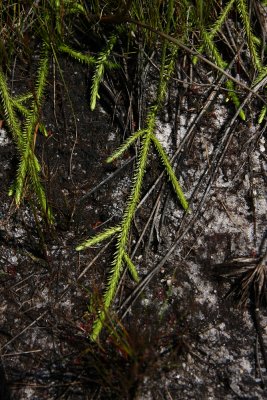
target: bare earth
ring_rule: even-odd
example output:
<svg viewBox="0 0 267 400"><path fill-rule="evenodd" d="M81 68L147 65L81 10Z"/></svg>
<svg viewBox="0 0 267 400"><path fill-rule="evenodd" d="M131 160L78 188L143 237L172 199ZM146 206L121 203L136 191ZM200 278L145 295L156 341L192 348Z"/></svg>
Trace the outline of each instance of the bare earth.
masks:
<svg viewBox="0 0 267 400"><path fill-rule="evenodd" d="M70 98L60 80L53 86L52 73L43 115L50 137L37 137L37 154L42 163L43 180L58 223L51 229L42 222L29 193L27 201L17 210L7 193L16 169L16 150L4 125L0 131L1 194L0 211L0 277L1 281L0 336L2 371L2 398L18 400L65 399L81 400L86 399L265 399L267 375L262 340L267 342L267 314L264 306L255 314L255 301L250 298L242 311L236 307L234 296L227 297L234 281L225 275L231 270L236 273L239 264L231 261L237 258L248 259L243 272L250 269L266 251L266 198L267 178L265 125L258 126L256 119L257 99L247 111L247 120L234 119L234 106L226 100L226 92L216 89L212 77L202 67L193 72L193 83L184 79L186 68L179 65L168 98L158 121L158 137L171 157L177 152L175 160L177 177L190 203L191 213L183 212L165 176L154 186L162 171L160 161L152 151L142 196L155 187L138 211L133 228L132 247L135 263L142 279L137 296L131 296L135 286L125 273L113 308L123 327L117 340L108 336L109 328L104 331L100 346L92 345L87 338L92 325L92 314L88 310L89 300L100 301L112 260L113 244L106 248L98 247L79 253L75 251L75 246L83 240L120 220L129 193L136 149L131 149L122 160L110 166L104 161L139 122L141 104L143 111L153 98L155 69L151 64L144 84L144 99L134 99L130 110L123 95L125 88L121 82L113 90L113 97L102 87L103 93L96 112L89 111L88 72L86 68L62 61L62 65ZM22 66L17 73L21 78L13 90L24 91L27 72ZM201 116L209 96L213 97L211 104ZM151 216L150 224L144 232L144 226Z"/></svg>

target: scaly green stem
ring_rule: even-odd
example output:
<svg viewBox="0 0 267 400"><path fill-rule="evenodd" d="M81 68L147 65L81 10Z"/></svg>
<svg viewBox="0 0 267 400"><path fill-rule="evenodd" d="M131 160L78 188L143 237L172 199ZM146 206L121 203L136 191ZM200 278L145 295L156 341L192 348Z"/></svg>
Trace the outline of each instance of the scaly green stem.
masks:
<svg viewBox="0 0 267 400"><path fill-rule="evenodd" d="M140 157L137 166L134 181L134 185L131 192L130 200L126 209L121 227L121 231L118 236L117 250L108 284L108 288L104 296L104 303L103 310L101 310L99 316L94 325L93 331L91 335L91 340L96 340L102 328L108 308L113 300L116 292L123 267L125 252L128 243L128 239L132 221L135 213L138 202L140 198L142 184L147 162L149 149L151 140L151 134L149 131L143 138Z"/></svg>

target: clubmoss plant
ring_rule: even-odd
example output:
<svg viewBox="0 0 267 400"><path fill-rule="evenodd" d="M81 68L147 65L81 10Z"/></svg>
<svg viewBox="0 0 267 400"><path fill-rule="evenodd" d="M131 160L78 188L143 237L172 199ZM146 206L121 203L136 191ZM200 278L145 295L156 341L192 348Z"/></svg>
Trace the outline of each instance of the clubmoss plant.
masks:
<svg viewBox="0 0 267 400"><path fill-rule="evenodd" d="M196 14L200 17L196 19L199 21L199 25L202 41L203 39L203 45L197 50L201 53L205 49L214 60L216 64L222 69L226 69L228 65L224 60L214 41L215 37L222 27L229 13L234 6L235 0L230 0L226 6L222 10L222 11L217 20L213 25L208 32L205 26L203 20L202 11L201 13L202 7L198 4L202 1L197 1L198 7L195 9L199 12ZM228 90L228 95L237 109L240 107L240 100L236 94L233 82L230 80L226 80L226 86ZM242 120L246 120L245 114L243 110L241 110L239 115ZM193 57L193 62L196 63L197 61L197 56Z"/></svg>
<svg viewBox="0 0 267 400"><path fill-rule="evenodd" d="M127 205L124 212L121 224L115 228L111 228L96 236L86 241L76 248L81 250L103 240L112 235L116 235L116 252L112 262L111 269L104 296L103 304L103 308L99 311L99 315L95 322L91 338L92 340L96 340L103 326L108 310L111 305L116 293L125 263L135 281L139 279L135 265L129 256L127 250L129 246L129 236L133 219L139 202L144 178L151 146L153 144L160 158L182 207L187 211L189 207L169 160L168 156L159 141L155 136L156 118L166 94L168 82L172 74L175 63L174 61L178 50L177 48L164 42L162 49L160 74L156 100L154 105L151 106L147 117L145 128L133 134L107 161L111 162L123 154L124 151L138 139L140 140L138 159L132 182L132 186ZM171 20L174 10L174 1L170 1L168 5L166 31L169 32Z"/></svg>
<svg viewBox="0 0 267 400"><path fill-rule="evenodd" d="M238 10L244 26L247 38L248 45L252 61L255 69L259 71L261 71L262 67L262 64L259 55L258 48L256 48L260 45L261 41L257 36L253 34L252 30L251 21L247 4L247 0L236 0L237 7L237 11Z"/></svg>
<svg viewBox="0 0 267 400"><path fill-rule="evenodd" d="M254 80L254 84L266 76L266 68L262 64L258 50L261 40L253 32L247 0L230 0L225 4L219 7L216 1L211 0L207 2L198 0L194 3L187 0L174 0L170 2L161 2L157 0L141 2L137 0L116 3L116 5L109 1L93 2L88 6L81 0L77 2L70 0L61 1L57 0L42 1L37 5L33 4L15 3L10 0L0 5L2 33L0 48L2 58L6 65L10 65L16 51L15 42L24 43L27 36L34 33L42 45L43 52L40 56L40 67L37 75L35 87L36 93L26 93L18 98L11 96L6 77L2 69L0 73L1 99L8 125L17 144L20 157L19 166L16 179L10 193L14 195L17 205L21 202L24 196L24 191L29 184L36 194L40 207L52 222L51 213L40 179L40 167L34 152L34 148L37 132L46 132L45 127L40 119L40 112L44 95L50 61L58 52L66 55L77 61L95 66L92 80L90 106L93 111L99 96L99 87L105 71L119 66L111 60L111 54L119 36L127 36L127 21L133 19L144 22L154 29L177 35L185 42L190 42L190 33L199 30L200 38L203 43L198 49L199 53L206 51L220 69L226 69L228 65L215 42L226 20L231 12L239 13L247 39L247 43L253 66L257 75ZM73 48L70 41L73 31L75 18L82 18L89 23L93 22L97 28L100 38L103 32L99 26L100 21L111 22L115 25L115 31L111 33L106 45L95 57ZM164 58L174 61L178 46L168 44L164 41L162 51L162 58L160 75L161 85L167 84L168 80L162 76L168 74L167 67L171 72L172 66ZM241 105L233 82L227 78L225 86L228 90L228 96L237 108ZM144 132L139 130L124 143L117 152L121 153L137 139L142 137ZM143 33L149 46L156 41L156 33L145 29ZM167 162L160 149L160 145L153 139L153 143L167 167ZM266 105L264 105L259 116L259 123L263 120L266 114ZM136 26L132 23L128 23L128 32L136 32ZM245 113L242 109L239 116L245 121ZM186 27L184 34L179 31L180 26ZM218 16L215 21L211 21L216 13ZM220 9L219 13L211 11ZM104 10L109 15L103 15ZM20 123L22 115L24 122ZM197 62L195 56L192 61ZM8 47L11 42L14 46ZM29 97L32 101L29 106ZM131 34L127 37L131 40ZM158 99L160 104L160 95Z"/></svg>
<svg viewBox="0 0 267 400"><path fill-rule="evenodd" d="M106 162L112 162L122 155L132 144L140 142L138 153L138 159L132 183L132 187L122 221L117 227L110 228L88 240L76 248L80 251L112 236L116 239L116 252L113 259L103 301L103 305L95 322L91 339L96 340L103 326L106 316L115 296L124 267L128 268L135 281L139 280L136 268L128 253L130 232L133 219L139 202L150 150L153 145L161 161L174 190L184 210L188 210L188 204L171 165L168 156L155 134L156 120L159 111L166 94L168 83L174 69L179 47L164 40L162 46L159 79L156 102L150 107L147 117L145 127L135 132L108 158ZM224 60L215 42L215 38L221 29L230 12L234 10L234 4L241 8L238 9L247 37L254 68L261 72L262 70L256 47L258 41L256 37L252 35L252 31L248 9L245 1L230 0L221 10L219 16L211 26L206 26L207 19L203 17L206 6L203 1L198 0L195 7L189 2L183 2L194 9L195 23L199 29L203 45L199 48L199 52L206 50L220 69L225 70L229 64ZM133 16L137 16L142 20L149 20L153 32L161 28L166 36L177 31L178 19L175 14L175 8L179 4L173 0L169 2L165 12L159 22L156 17L151 19L150 9L146 3L141 6L138 2L134 2L133 8L130 10ZM113 44L113 40L111 40L105 51L101 53L97 62L92 86L91 109L95 107L99 85L99 80L103 74L103 65L110 54ZM232 80L227 79L226 84L228 95L236 107L240 108L240 101L238 97ZM240 110L240 118L246 120L244 111ZM192 61L196 62L196 58Z"/></svg>
<svg viewBox="0 0 267 400"><path fill-rule="evenodd" d="M90 107L92 111L95 109L97 99L99 99L99 86L103 77L105 69L105 67L111 68L118 67L118 64L112 63L108 60L108 59L113 48L117 40L118 34L113 34L115 35L112 35L108 42L106 49L105 50L100 52L95 63L95 71L92 82L91 92Z"/></svg>
<svg viewBox="0 0 267 400"><path fill-rule="evenodd" d="M44 95L52 57L55 57L58 51L66 54L77 60L91 64L95 61L91 56L72 49L69 45L65 43L64 25L64 18L68 18L71 15L85 13L85 9L81 3L67 0L63 1L55 0L50 0L46 4L42 2L37 8L34 5L29 8L8 2L5 8L2 4L1 6L3 12L2 19L3 32L7 31L8 23L4 21L4 17L9 22L11 17L15 26L21 28L17 35L21 38L26 30L32 30L32 25L37 29L33 32L38 34L38 38L41 42L41 50L38 54L39 60L39 67L36 76L35 87L33 93L25 93L19 96L12 96L8 86L7 75L3 71L3 65L0 69L0 92L1 100L8 128L12 134L18 150L19 156L19 162L16 177L8 193L14 196L16 204L19 206L27 193L32 192L36 197L43 215L49 223L53 222L52 212L50 207L42 184L40 175L41 167L35 153L35 146L37 138L40 132L46 135L46 129L41 120L41 112L44 100ZM29 21L29 26L21 19L21 15L27 15ZM9 51L9 58L7 59L8 63L13 56L13 52ZM7 34L6 41L11 38ZM97 96L97 89L94 94ZM34 25L39 23L39 27Z"/></svg>
<svg viewBox="0 0 267 400"><path fill-rule="evenodd" d="M16 178L9 192L10 195L14 195L17 206L20 204L25 194L25 188L27 180L30 186L36 194L40 206L44 214L47 218L49 222L52 222L52 214L47 202L46 196L39 175L41 167L34 153L36 138L39 128L39 114L41 107L48 70L49 61L47 48L45 46L40 62L34 100L32 102L31 108L27 109L20 104L31 97L28 93L19 99L13 99L9 91L4 73L0 70L0 88L1 98L8 126L17 145L20 157L19 165ZM20 123L15 111L15 107L24 114L25 120L23 127Z"/></svg>
<svg viewBox="0 0 267 400"><path fill-rule="evenodd" d="M253 66L255 70L256 74L261 74L262 70L264 69L260 58L258 48L261 43L261 39L254 34L253 33L250 13L248 9L248 5L246 0L231 0L223 7L222 7L220 15L213 25L207 29L203 21L202 12L202 0L197 1L196 12L196 20L198 21L201 37L203 43L198 50L201 54L205 49L208 53L215 61L216 65L223 69L228 68L228 63L223 58L214 40L222 28L230 12L236 10L240 16L247 38L247 42ZM228 91L228 96L238 110L241 103L238 96L237 96L235 87L232 81L228 79L225 84ZM266 112L264 106L259 118L260 123L263 119ZM245 113L242 109L239 115L242 120L246 119ZM198 58L195 56L192 61L196 64Z"/></svg>
<svg viewBox="0 0 267 400"><path fill-rule="evenodd" d="M225 2L197 0L163 0L122 0L115 2L106 0L86 2L82 0L42 0L38 2L16 2L9 0L0 4L1 24L0 53L2 57L2 64L0 68L0 96L6 122L17 147L19 158L17 173L10 191L18 206L30 191L35 194L39 207L50 224L54 221L42 183L41 168L35 152L36 141L40 132L46 136L46 129L41 117L51 61L60 68L58 54L90 66L92 70L90 107L93 111L100 96L100 85L105 73L114 68L118 68L118 63L114 62L117 43L122 47L126 43L126 51L143 47L143 54L153 48L160 52L160 69L158 77L157 91L153 104L148 107L144 125L135 132L107 159L109 163L121 157L130 146L136 145L138 153L130 194L120 223L87 240L77 247L79 251L113 237L116 242L116 249L112 262L103 300L91 336L92 341L97 339L116 294L123 270L127 268L135 283L139 280L138 272L130 255L130 233L134 217L139 203L150 154L153 148L159 158L175 193L183 209L187 211L189 207L168 156L155 134L158 115L164 101L180 50L179 45L183 50L189 49L191 53L196 54L192 44L197 40L196 46L199 55L205 52L212 65L227 76L225 84L229 98L238 110L241 103L231 76L231 71L225 73L230 65L227 54L220 45L222 41L221 32L231 12L244 29L247 48L246 55L238 53L239 58L246 57L252 62L247 75L252 76L252 88L259 82L266 78L267 70L259 56L260 38L254 34L248 0L229 0ZM26 41L34 35L36 47L33 51L37 56L39 68L36 74L33 93L27 92L19 96L13 96L7 76L11 76L12 63L19 54L22 47L26 53ZM79 34L75 38L76 20L87 26L85 32L88 38L92 32L99 43L104 43L93 58L90 48L85 51L83 46L79 46ZM265 118L267 108L265 104L259 116L259 123ZM242 121L246 118L244 109L239 111ZM158 38L160 31L163 39L160 45ZM196 64L198 55L192 61Z"/></svg>

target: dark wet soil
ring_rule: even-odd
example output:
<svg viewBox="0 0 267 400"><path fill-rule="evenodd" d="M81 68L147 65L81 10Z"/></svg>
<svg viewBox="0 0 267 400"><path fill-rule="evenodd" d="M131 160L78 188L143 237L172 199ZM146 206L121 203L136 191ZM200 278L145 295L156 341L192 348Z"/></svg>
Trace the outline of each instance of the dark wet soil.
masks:
<svg viewBox="0 0 267 400"><path fill-rule="evenodd" d="M266 165L264 130L254 122L254 110L248 110L248 123L237 121L229 133L226 128L234 113L223 97L218 97L190 134L189 130L193 119L201 109L210 90L207 86L187 87L175 80L164 111L159 119L158 136L172 155L184 139L184 144L176 159L176 171L187 197L191 199L191 214L184 214L172 193L165 177L137 213L132 233L132 252L152 211L152 220L134 256L142 280L151 275L151 279L136 298L130 297L136 287L127 275L123 277L114 307L114 314L107 325L99 346L88 341L94 315L92 305L100 303L114 249L112 242L107 249L98 247L79 253L74 249L77 244L103 228L120 221L129 192L136 151L131 149L119 162L107 166L105 160L137 123L138 100L128 109L125 83L116 85L112 96L103 85L101 99L95 112L89 110L89 72L87 68L65 60L60 60L65 83L57 75L54 83L51 75L42 114L49 136L38 135L36 151L42 165L42 178L57 221L54 227L48 227L37 210L32 194L28 193L25 201L18 210L7 193L16 169L16 150L8 135L0 147L1 172L0 237L0 273L1 285L0 328L2 399L196 399L266 399L266 372L251 312L253 303L243 312L235 308L233 298L225 298L232 281L220 277L222 269L216 265L237 257L257 257L266 228ZM144 196L161 172L160 162L152 151L143 192ZM111 320L121 323L117 338L109 336ZM260 327L264 341L266 332L265 310L261 309ZM23 77L16 83L18 92L26 88L22 66L17 75ZM194 78L201 83L209 84L204 72ZM146 88L145 108L154 89ZM155 71L150 65L152 82ZM127 119L129 109L132 117Z"/></svg>

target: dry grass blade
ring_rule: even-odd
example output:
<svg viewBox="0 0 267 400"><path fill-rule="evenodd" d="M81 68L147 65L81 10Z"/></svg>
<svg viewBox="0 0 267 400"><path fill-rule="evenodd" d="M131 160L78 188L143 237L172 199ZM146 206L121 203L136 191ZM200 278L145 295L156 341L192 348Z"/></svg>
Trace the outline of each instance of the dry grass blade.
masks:
<svg viewBox="0 0 267 400"><path fill-rule="evenodd" d="M266 268L267 254L267 250L263 257L252 258L242 257L215 266L222 269L221 276L234 279L233 285L228 294L228 296L233 295L237 301L239 306L245 307L251 297L257 309L261 306L262 300L266 298L267 282L267 272Z"/></svg>

